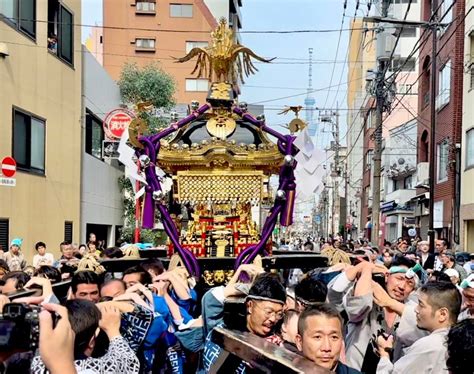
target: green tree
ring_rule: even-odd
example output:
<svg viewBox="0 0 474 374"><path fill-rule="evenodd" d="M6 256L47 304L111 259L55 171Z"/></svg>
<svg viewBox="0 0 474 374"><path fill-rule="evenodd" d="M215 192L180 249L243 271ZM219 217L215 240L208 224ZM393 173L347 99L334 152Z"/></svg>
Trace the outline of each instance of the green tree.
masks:
<svg viewBox="0 0 474 374"><path fill-rule="evenodd" d="M175 104L173 97L176 90L174 78L164 71L155 63L150 64L143 67L139 67L134 63L126 63L123 68L118 83L122 100L126 105L133 109L137 103L150 102L155 109L170 110ZM118 182L122 192L124 209L124 225L121 234L121 239L129 242L133 241L133 236L135 225L135 203L132 186L128 178L121 177ZM167 125L167 121L157 116L150 112L143 112L139 115L147 122L149 133L154 133ZM156 245L161 243L164 237L161 231L141 229L141 242L152 242Z"/></svg>
<svg viewBox="0 0 474 374"><path fill-rule="evenodd" d="M122 99L126 104L133 105L139 102L151 102L155 108L171 109L175 104L173 97L176 89L174 78L162 70L157 64L153 63L140 68L134 63L126 63L123 68L118 83Z"/></svg>

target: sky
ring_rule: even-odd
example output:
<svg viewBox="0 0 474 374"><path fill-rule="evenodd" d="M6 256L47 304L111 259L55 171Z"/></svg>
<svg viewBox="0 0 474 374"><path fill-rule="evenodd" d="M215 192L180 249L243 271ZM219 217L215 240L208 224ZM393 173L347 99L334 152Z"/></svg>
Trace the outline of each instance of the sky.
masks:
<svg viewBox="0 0 474 374"><path fill-rule="evenodd" d="M256 75L247 78L239 101L264 104L267 123L278 130L285 131L281 126L293 119L291 113L285 116L277 115L286 105L304 105L308 83L308 48L313 48L313 90L320 90L313 93L318 108L340 108L341 137L345 134L347 109L346 97L347 67L345 63L347 56L350 22L355 13L356 0L244 0L241 10L243 27L241 36L244 45L248 46L258 54L265 57L278 57L272 64L257 63L259 71ZM102 24L102 0L82 0L82 24ZM322 29L337 30L329 33L256 34L246 34L245 31L278 30L320 30ZM332 138L328 124L319 133L316 143L321 146L327 145ZM361 16L367 12L367 1L362 1L357 14ZM85 41L90 31L84 27L82 34ZM275 99L288 96L295 96L279 100ZM343 18L345 1L347 6ZM329 86L335 86L329 89L321 89ZM342 27L345 31L340 32L342 22Z"/></svg>

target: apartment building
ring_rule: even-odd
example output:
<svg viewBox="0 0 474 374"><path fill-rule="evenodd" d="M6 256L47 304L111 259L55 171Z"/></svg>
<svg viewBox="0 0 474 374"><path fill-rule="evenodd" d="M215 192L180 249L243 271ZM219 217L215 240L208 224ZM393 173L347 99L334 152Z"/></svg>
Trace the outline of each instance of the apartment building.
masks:
<svg viewBox="0 0 474 374"><path fill-rule="evenodd" d="M194 60L181 64L176 64L173 57L182 57L194 47L206 47L210 40L210 33L217 25L218 20L224 16L230 25L237 33L242 25L240 10L242 0L182 0L176 1L134 0L103 0L103 65L114 80L118 79L123 66L126 62L134 62L141 66L151 63L157 63L165 71L173 76L176 82L177 91L175 96L177 104L188 104L194 100L204 103L207 95L209 83L205 77L197 78L191 74L195 64Z"/></svg>
<svg viewBox="0 0 474 374"><path fill-rule="evenodd" d="M8 249L10 241L16 237L23 238L23 252L30 261L35 253L34 244L38 241L44 241L51 252L59 254L59 243L65 240L78 241L80 216L81 142L81 30L74 25L81 21L81 0L76 0L1 0L0 5L0 32L2 42L0 48L0 159L11 155L16 161L15 185L0 185L0 243L4 250Z"/></svg>

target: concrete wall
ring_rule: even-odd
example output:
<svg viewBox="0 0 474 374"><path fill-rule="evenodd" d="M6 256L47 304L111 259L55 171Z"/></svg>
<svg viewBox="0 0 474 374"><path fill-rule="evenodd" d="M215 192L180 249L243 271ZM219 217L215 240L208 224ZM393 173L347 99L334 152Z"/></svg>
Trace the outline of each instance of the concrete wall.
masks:
<svg viewBox="0 0 474 374"><path fill-rule="evenodd" d="M84 243L87 239L86 224L98 224L110 226L108 238L98 238L99 240L106 239L109 245L114 243L116 239L114 234L116 225L123 226L123 214L122 197L118 183L118 178L123 175L123 171L118 167L117 161L113 161L113 166L85 152L85 146L82 150L82 180L81 203L81 230L80 241ZM86 109L92 112L97 118L104 119L108 112L119 107L121 103L119 89L116 84L104 69L90 53L83 46L84 89L83 93L84 97L83 101L84 119ZM85 123L84 121L82 134L83 144L85 144Z"/></svg>
<svg viewBox="0 0 474 374"><path fill-rule="evenodd" d="M461 249L474 252L474 194L471 187L474 186L474 170L473 166L467 167L466 162L467 147L466 140L466 132L474 127L474 108L472 104L474 101L474 89L471 88L471 77L467 72L464 76L463 110L462 129L461 160L461 209L460 213L461 219ZM474 12L471 12L465 20L465 40L464 61L466 67L470 63L474 63ZM466 0L466 12L474 6L474 0Z"/></svg>
<svg viewBox="0 0 474 374"><path fill-rule="evenodd" d="M16 187L0 186L0 217L10 219L9 239L16 237L23 237L23 251L30 262L34 254L34 243L41 240L46 243L49 251L59 255L59 243L64 240L64 221L73 221L73 239L78 238L79 232L81 145L81 54L77 52L81 44L81 27L74 27L74 66L69 65L47 50L47 24L43 22L36 22L36 42L0 20L0 34L9 51L9 56L0 59L0 158L12 155L12 111L13 105L46 120L45 151L45 171L43 176L30 172L18 171L16 175ZM74 23L79 24L81 20L81 0L64 0L63 2L74 15ZM47 1L36 1L36 19L47 20Z"/></svg>
<svg viewBox="0 0 474 374"><path fill-rule="evenodd" d="M393 192L393 179L388 177L387 172L396 164L396 170L403 172L407 168L416 170L412 174L412 187L409 199L404 200L399 195L397 203L404 204L411 198L415 196L416 191L414 187L416 183L417 152L416 148L417 128L417 123L415 119L410 122L402 125L395 128L391 129L390 134L385 144L385 148L382 153L382 165L384 165L383 178L385 197L385 202L395 200L389 196ZM404 173L407 178L409 173ZM403 190L402 186L399 190ZM402 163L399 162L403 159ZM400 181L403 183L403 179Z"/></svg>
<svg viewBox="0 0 474 374"><path fill-rule="evenodd" d="M366 36L359 30L364 24L361 19L354 19L351 25L355 30L351 33L347 81L349 82L348 87L347 104L349 109L347 116L348 132L345 141L350 152L347 159L346 168L349 180L347 211L347 217L351 217L351 223L359 228L358 233L363 233L363 225L361 217L361 208L362 204L361 197L356 193L361 193L362 187L364 151L363 140L364 118L360 110L365 104L367 97L365 86L365 82L366 70L375 68L375 45L367 35ZM352 217L351 212L355 213L357 217Z"/></svg>

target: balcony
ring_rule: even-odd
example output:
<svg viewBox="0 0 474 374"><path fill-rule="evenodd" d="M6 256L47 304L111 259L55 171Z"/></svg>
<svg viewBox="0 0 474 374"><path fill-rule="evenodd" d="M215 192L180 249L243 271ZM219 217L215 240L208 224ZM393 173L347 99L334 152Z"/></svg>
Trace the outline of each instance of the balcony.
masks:
<svg viewBox="0 0 474 374"><path fill-rule="evenodd" d="M416 196L416 190L414 189L401 189L394 191L386 195L385 200L385 201L389 202L390 201L394 201L400 206L404 206L410 200Z"/></svg>

